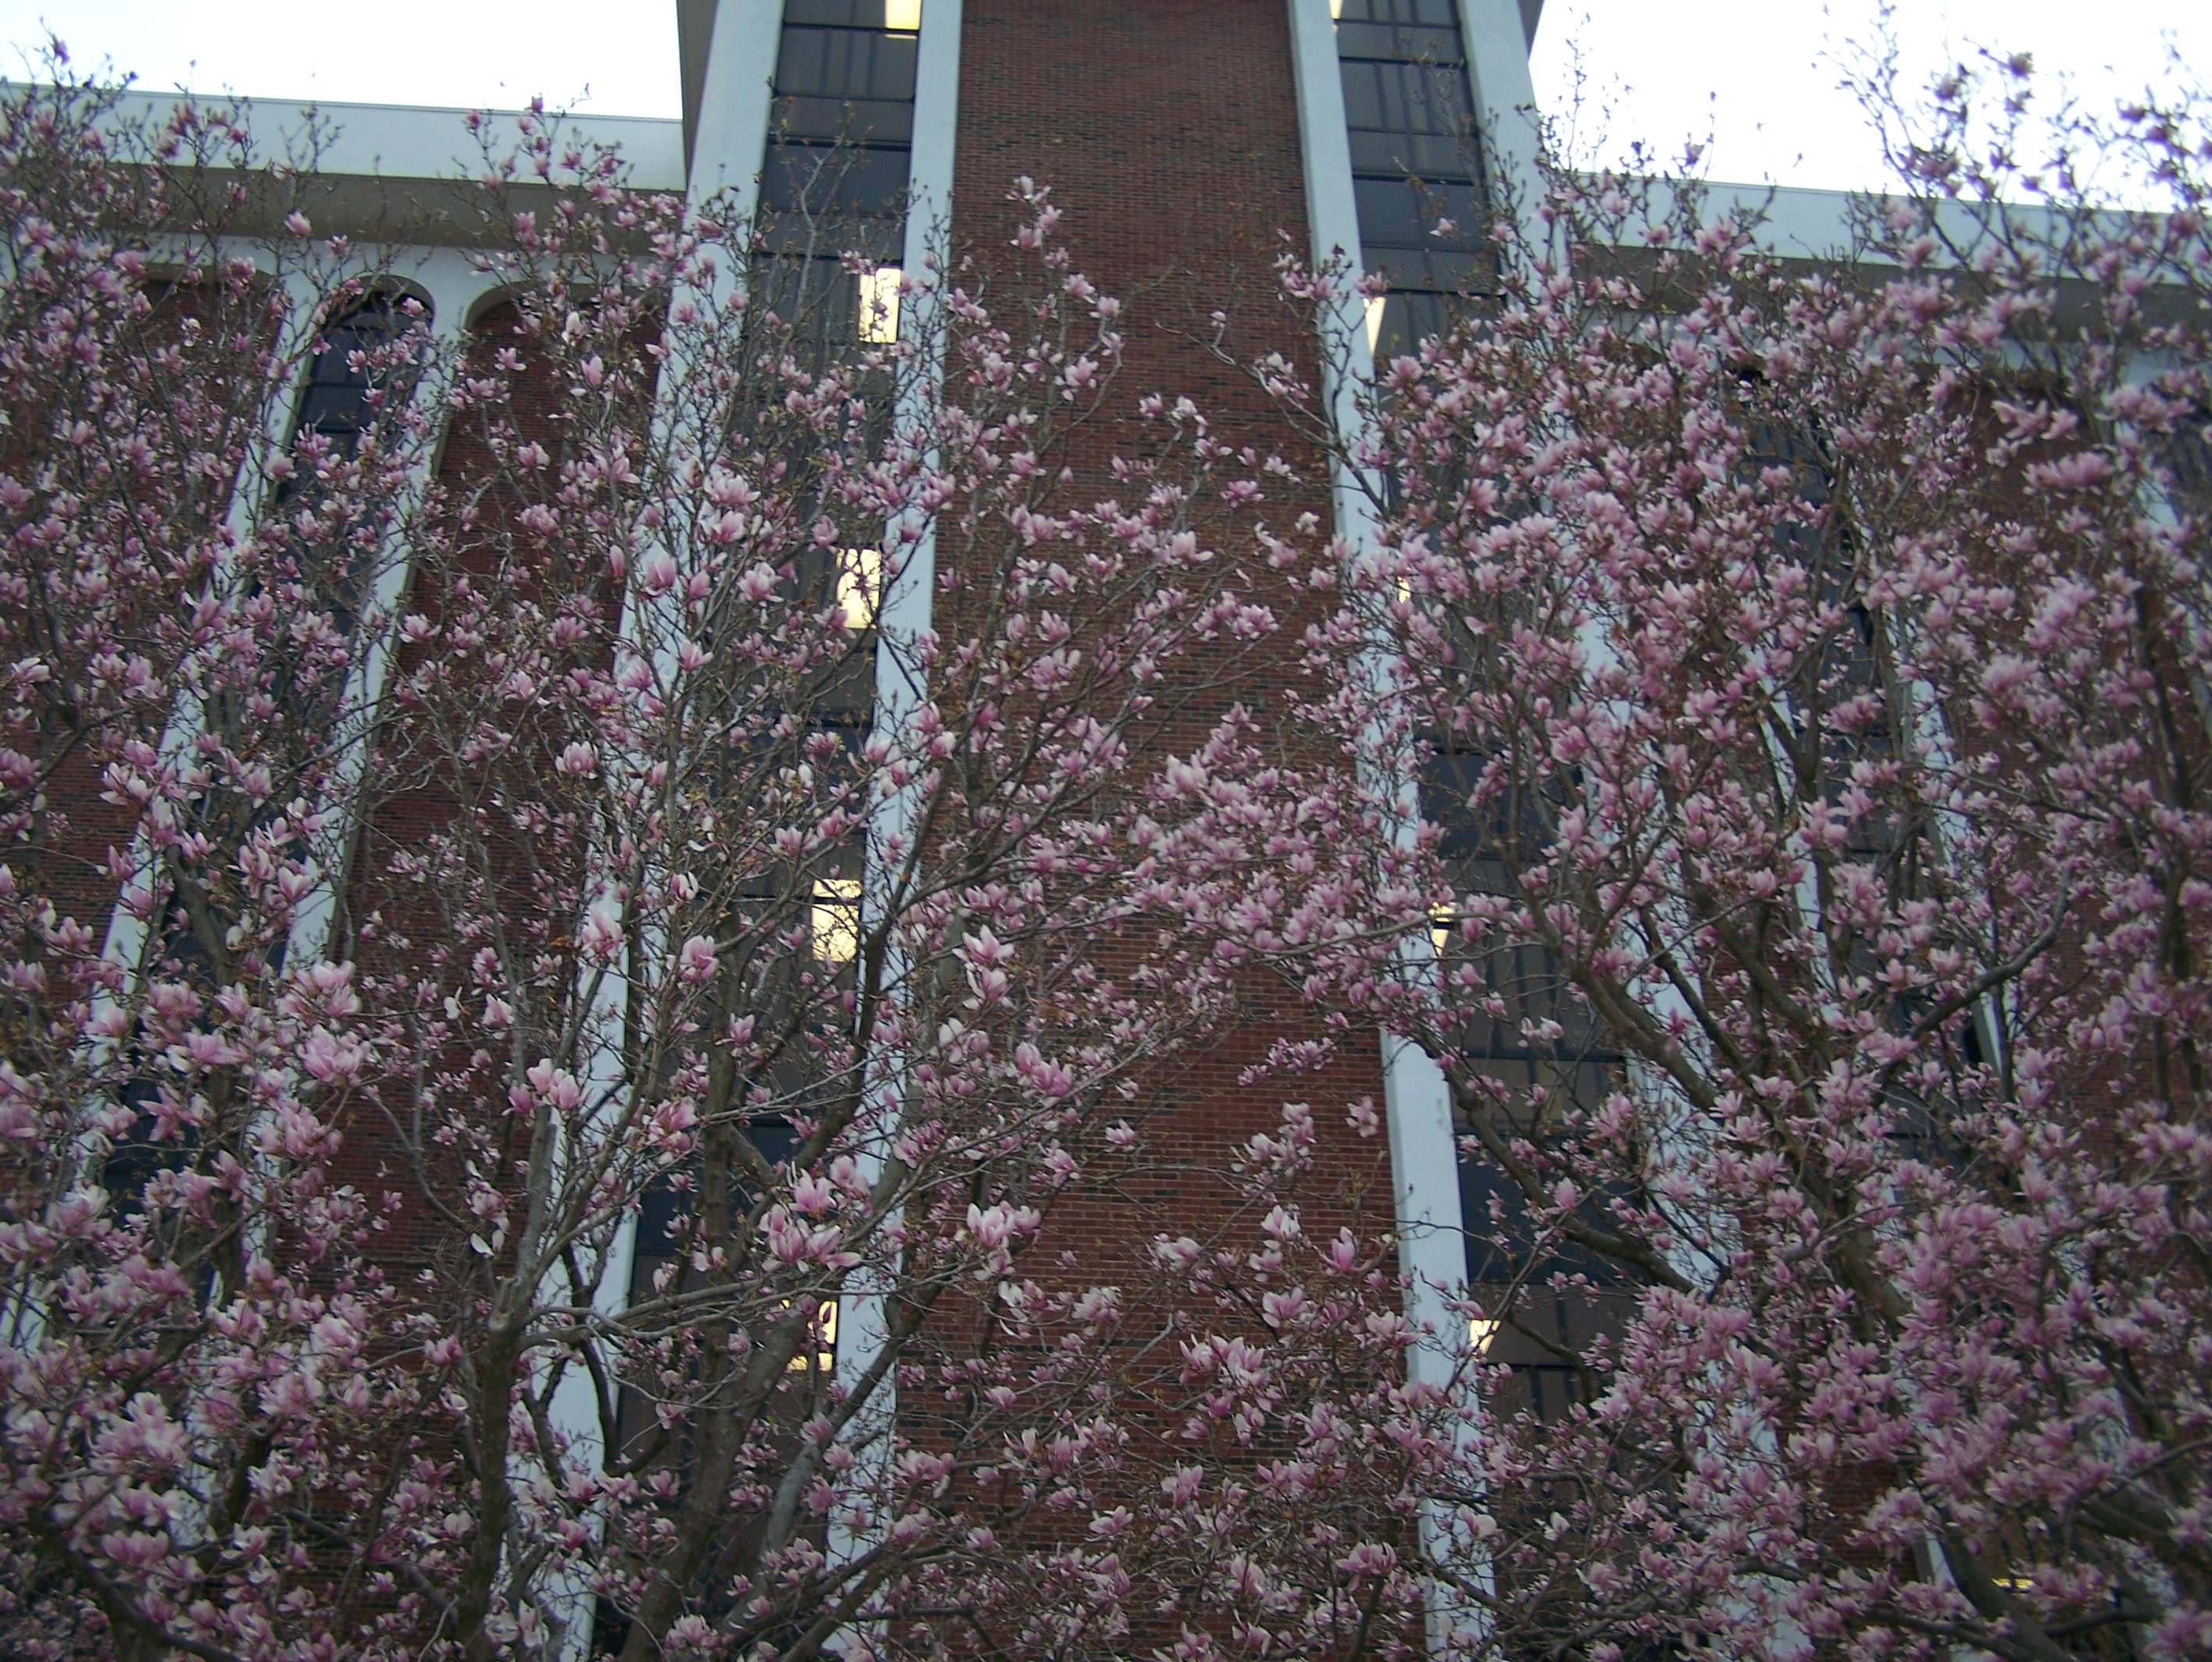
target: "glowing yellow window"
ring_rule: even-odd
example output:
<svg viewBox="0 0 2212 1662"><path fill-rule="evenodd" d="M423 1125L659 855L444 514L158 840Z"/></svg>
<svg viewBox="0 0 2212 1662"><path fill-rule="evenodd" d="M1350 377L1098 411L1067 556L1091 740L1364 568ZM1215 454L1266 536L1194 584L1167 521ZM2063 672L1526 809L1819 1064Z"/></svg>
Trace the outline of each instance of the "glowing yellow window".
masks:
<svg viewBox="0 0 2212 1662"><path fill-rule="evenodd" d="M900 267L885 265L860 277L859 312L856 322L860 341L866 344L894 344L898 338L899 288L902 273Z"/></svg>
<svg viewBox="0 0 2212 1662"><path fill-rule="evenodd" d="M884 26L887 30L898 33L915 33L919 30L921 11L921 0L884 0Z"/></svg>
<svg viewBox="0 0 2212 1662"><path fill-rule="evenodd" d="M881 597L883 569L883 551L875 548L854 548L840 550L836 582L836 600L847 627L860 631L873 627Z"/></svg>
<svg viewBox="0 0 2212 1662"><path fill-rule="evenodd" d="M842 965L852 962L858 950L860 883L857 878L822 877L816 881L812 898L810 931L812 955L826 964Z"/></svg>
<svg viewBox="0 0 2212 1662"><path fill-rule="evenodd" d="M805 1372L811 1367L826 1373L834 1368L838 1306L834 1299L819 1303L811 1326L812 1344L796 1350L787 1366L787 1372Z"/></svg>

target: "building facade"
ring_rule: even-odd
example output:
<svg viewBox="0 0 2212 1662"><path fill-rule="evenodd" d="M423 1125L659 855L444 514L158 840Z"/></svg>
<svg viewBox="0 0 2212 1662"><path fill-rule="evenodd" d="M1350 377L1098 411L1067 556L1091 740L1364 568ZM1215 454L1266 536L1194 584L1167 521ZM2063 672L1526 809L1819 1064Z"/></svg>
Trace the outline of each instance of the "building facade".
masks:
<svg viewBox="0 0 2212 1662"><path fill-rule="evenodd" d="M1524 0L679 0L684 114L678 121L586 119L571 124L584 141L619 146L638 188L800 227L818 209L843 227L834 244L779 231L753 301L812 315L820 352L924 337L933 294L900 282L951 253L983 283L1033 203L1008 205L1009 185L1024 175L1051 188L1074 264L1097 288L1124 297L1122 385L1199 399L1223 445L1264 451L1280 441L1280 408L1208 343L1218 313L1240 318L1240 355L1277 354L1314 378L1348 425L1374 360L1437 330L1450 301L1497 283L1487 203L1528 176L1534 149L1528 55L1540 4ZM1250 1085L1272 1057L1327 1040L1328 1058L1299 1080L1317 1113L1317 1162L1381 1175L1308 1213L1306 1229L1394 1240L1413 1320L1464 1341L1408 1351L1415 1384L1449 1392L1468 1350L1507 1362L1540 1415L1561 1414L1576 1398L1579 1370L1559 1361L1607 1319L1602 1299L1554 1301L1547 1333L1504 1335L1446 1290L1500 1275L1493 1208L1512 1209L1459 1149L1450 1091L1427 1053L1387 1032L1328 1030L1291 998L1255 997L1241 1030L1168 1059L1148 1083L1162 1166L1146 1199L1199 1234L1237 1204L1219 1175L1280 1121L1280 1090ZM317 234L341 234L398 282L333 324L281 436L343 448L368 418L375 390L354 357L390 333L403 294L459 361L482 367L519 337L510 291L465 231L455 155L472 145L456 112L358 106L326 111L339 130L317 163L329 205ZM886 588L879 554L832 548L826 582L888 644L872 668L843 678L814 715L823 754L862 747L872 725L896 730L923 695L900 652L933 630L958 637L957 553L923 534ZM1479 1071L1519 1094L1545 1084L1594 1102L1625 1063L1560 993L1557 967L1531 946L1484 970L1510 1007L1460 1040ZM898 1288L872 1267L849 1277L799 1359L849 1392L876 1391L876 1428L898 1423L924 1448L934 1434L925 1393L875 1385L896 1323ZM909 794L893 792L811 882L815 957L842 966L884 903L879 850L923 837ZM686 1191L664 1182L623 1223L594 1295L601 1316L660 1297L685 1274ZM1382 273L1388 294L1338 300L1346 357L1332 356L1274 297L1279 258ZM1078 1193L1056 1210L1048 1238L1073 1280L1134 1253L1125 1208ZM386 801L352 839L402 858L456 805L433 777ZM331 877L291 927L288 960L314 961L337 930L381 904L359 871ZM1839 198L1787 191L1768 203L1768 234L1784 253L1815 254L1848 240ZM405 1204L383 1226L385 1269L434 1285L443 1222ZM1375 499L1345 473L1302 500L1357 559L1375 537ZM603 1440L609 1396L578 1371L553 1398L548 1424L583 1448ZM572 1587L564 1646L574 1656L620 1644L633 1611ZM465 494L487 455L458 436L427 452L404 489ZM367 1119L349 1129L338 1175L368 1192L395 1182L392 1150ZM1443 825L1470 790L1447 748L1404 787ZM1109 481L1121 433L1104 425L1072 436L1061 459L1077 487ZM146 917L99 906L88 888L83 909L112 917L103 955L121 964L152 958ZM404 558L382 567L364 609L435 608ZM860 1562L884 1539L886 1519L830 1517L821 1550ZM624 1446L680 1436L633 1390L611 1416ZM426 652L403 644L356 667L364 708ZM750 1132L760 1159L780 1162L805 1131L763 1114ZM1237 698L1261 704L1294 685L1291 665L1241 682ZM1195 697L1175 739L1196 741L1231 706ZM516 394L526 425L574 394L548 383ZM1364 1099L1380 1106L1384 1137L1363 1143L1345 1112ZM1259 597L1293 620L1312 602L1288 586ZM304 112L264 102L255 117L281 132ZM1526 1037L1528 1024L1568 1029L1564 1048ZM616 1005L586 1012L616 1030L635 1017Z"/></svg>

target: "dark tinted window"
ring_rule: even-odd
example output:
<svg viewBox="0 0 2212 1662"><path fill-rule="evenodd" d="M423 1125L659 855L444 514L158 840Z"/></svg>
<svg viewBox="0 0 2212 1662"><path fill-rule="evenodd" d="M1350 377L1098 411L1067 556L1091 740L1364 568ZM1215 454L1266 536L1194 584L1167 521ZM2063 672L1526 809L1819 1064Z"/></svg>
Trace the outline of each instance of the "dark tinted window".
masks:
<svg viewBox="0 0 2212 1662"><path fill-rule="evenodd" d="M1393 291L1390 301L1369 312L1370 343L1380 356L1403 350L1442 325L1445 308L1418 298L1490 289L1496 264L1486 240L1488 211L1464 45L1454 0L1343 0L1335 29L1363 258L1368 269L1387 276Z"/></svg>
<svg viewBox="0 0 2212 1662"><path fill-rule="evenodd" d="M794 25L823 24L872 30L887 30L896 21L910 34L913 21L919 18L919 5L911 0L903 5L888 0L785 0L783 20L787 31Z"/></svg>
<svg viewBox="0 0 2212 1662"><path fill-rule="evenodd" d="M826 361L859 343L894 337L896 319L886 296L896 289L896 265L902 257L915 81L919 5L908 0L789 0L785 8L774 83L775 115L761 194L770 246L777 252L758 282L769 307L787 319L808 318L805 343ZM842 256L856 252L867 264L862 276L845 269Z"/></svg>
<svg viewBox="0 0 2212 1662"><path fill-rule="evenodd" d="M391 369L372 366L368 359L428 312L386 292L369 296L324 329L297 413L293 434L316 432L349 447L373 420L382 401L404 390Z"/></svg>
<svg viewBox="0 0 2212 1662"><path fill-rule="evenodd" d="M795 216L804 214L822 221L838 252L850 246L893 260L902 252L903 197L908 185L908 156L906 150L785 142L775 147L769 156L763 185L762 205L786 221L781 240L788 242L798 230Z"/></svg>
<svg viewBox="0 0 2212 1662"><path fill-rule="evenodd" d="M2173 482L2178 506L2190 513L2200 516L2212 515L2212 415L2199 409L2176 424L2166 458Z"/></svg>
<svg viewBox="0 0 2212 1662"><path fill-rule="evenodd" d="M775 80L779 116L793 136L903 143L910 137L915 71L916 37L847 28L787 27L783 29Z"/></svg>

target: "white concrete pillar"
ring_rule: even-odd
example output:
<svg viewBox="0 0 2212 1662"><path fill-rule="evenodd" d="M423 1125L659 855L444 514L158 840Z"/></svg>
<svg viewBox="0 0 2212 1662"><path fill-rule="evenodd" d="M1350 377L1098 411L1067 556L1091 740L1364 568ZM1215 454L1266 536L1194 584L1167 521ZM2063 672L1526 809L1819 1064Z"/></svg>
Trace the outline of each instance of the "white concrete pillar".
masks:
<svg viewBox="0 0 2212 1662"><path fill-rule="evenodd" d="M1408 1378L1446 1394L1468 1388L1461 1380L1469 1339L1467 1323L1448 1307L1447 1300L1467 1280L1457 1157L1448 1087L1439 1066L1418 1044L1385 1031L1381 1047L1401 1274L1407 1280L1406 1315L1425 1337L1407 1353ZM1316 267L1340 255L1350 259L1352 276L1364 268L1342 89L1329 0L1289 0L1312 258ZM1373 375L1363 299L1347 285L1329 307L1322 359L1322 396L1340 434L1351 440L1363 425L1359 396ZM1375 495L1340 459L1331 483L1337 529L1352 563L1374 549L1377 519ZM1383 777L1370 759L1370 786L1389 792L1400 805L1394 834L1410 844L1418 818L1418 785L1411 776ZM1422 1519L1422 1547L1431 1562L1443 1564L1455 1552L1449 1518L1441 1502L1431 1501ZM1382 684L1395 671L1395 651L1379 640L1364 656L1358 670ZM1433 949L1425 931L1401 948L1408 967L1417 974L1432 973ZM1439 1598L1431 1597L1428 1641L1432 1654L1445 1650L1449 1617ZM1511 10L1510 0L1465 0L1468 9ZM1462 1562L1453 1567L1463 1577L1486 1578L1487 1562ZM1470 27L1466 41L1472 65L1478 42Z"/></svg>

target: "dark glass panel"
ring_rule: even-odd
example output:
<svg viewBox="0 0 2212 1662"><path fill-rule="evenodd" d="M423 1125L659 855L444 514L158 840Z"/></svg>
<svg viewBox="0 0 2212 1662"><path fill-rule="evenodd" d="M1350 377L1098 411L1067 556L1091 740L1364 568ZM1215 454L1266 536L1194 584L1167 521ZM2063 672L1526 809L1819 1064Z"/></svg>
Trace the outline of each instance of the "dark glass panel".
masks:
<svg viewBox="0 0 2212 1662"><path fill-rule="evenodd" d="M1455 142L1473 130L1464 76L1456 66L1433 66L1421 62L1348 60L1340 63L1340 76L1345 94L1347 124L1356 133L1366 130L1397 134L1441 136ZM1455 152L1450 171L1464 175L1466 168Z"/></svg>
<svg viewBox="0 0 2212 1662"><path fill-rule="evenodd" d="M1432 288L1396 288L1385 297L1378 325L1370 331L1370 349L1378 363L1413 351L1422 341L1442 333L1450 321L1446 296Z"/></svg>
<svg viewBox="0 0 2212 1662"><path fill-rule="evenodd" d="M1450 28L1456 40L1458 23L1455 0L1341 0L1337 9L1340 25L1368 22L1416 24Z"/></svg>
<svg viewBox="0 0 2212 1662"><path fill-rule="evenodd" d="M912 100L915 88L917 43L915 35L872 33L856 30L786 27L782 32L774 88L778 94L814 95L844 100Z"/></svg>
<svg viewBox="0 0 2212 1662"><path fill-rule="evenodd" d="M376 405L370 396L379 381L359 355L373 354L416 321L392 294L379 292L323 328L320 347L313 360L295 424L294 436L312 430L349 446L370 423ZM389 369L383 372L382 388L388 397L395 379ZM418 314L427 322L426 309Z"/></svg>
<svg viewBox="0 0 2212 1662"><path fill-rule="evenodd" d="M2212 514L2212 416L2200 410L2176 423L2165 458L2170 469L2179 504L2186 512L2201 516Z"/></svg>
<svg viewBox="0 0 2212 1662"><path fill-rule="evenodd" d="M1348 135L1354 173L1395 174L1409 173L1424 179L1466 177L1470 144L1456 137L1409 136L1397 132L1364 131L1355 129Z"/></svg>
<svg viewBox="0 0 2212 1662"><path fill-rule="evenodd" d="M763 180L762 205L776 215L810 215L838 228L866 220L887 221L890 241L882 251L891 258L898 253L898 221L902 213L909 173L908 154L905 149L847 149L807 143L785 143L771 149ZM878 228L869 238L851 240L864 247L883 241L887 232Z"/></svg>
<svg viewBox="0 0 2212 1662"><path fill-rule="evenodd" d="M691 1215L692 1196L688 1191L680 1192L672 1185L663 1180L652 1185L641 1198L635 1250L636 1264L632 1275L633 1297L650 1293L653 1274L660 1263L677 1254L683 1222ZM764 1160L775 1166L790 1159L798 1148L793 1129L779 1119L759 1122L748 1128L747 1136ZM734 1208L749 1204L751 1198L740 1189L732 1198Z"/></svg>
<svg viewBox="0 0 2212 1662"><path fill-rule="evenodd" d="M889 9L885 0L784 0L783 21L787 29L794 25L817 25L874 30L886 29Z"/></svg>
<svg viewBox="0 0 2212 1662"><path fill-rule="evenodd" d="M1428 60L1441 63L1459 61L1462 54L1456 27L1424 27L1353 22L1343 20L1336 27L1340 57Z"/></svg>
<svg viewBox="0 0 2212 1662"><path fill-rule="evenodd" d="M775 110L780 132L794 139L839 140L902 145L910 140L913 119L912 101L852 100L813 96L781 96L776 100Z"/></svg>
<svg viewBox="0 0 2212 1662"><path fill-rule="evenodd" d="M1386 258L1385 251L1409 251L1423 258L1455 252L1450 244L1463 241L1471 231L1478 233L1485 222L1477 187L1467 182L1433 183L1400 177L1382 179L1355 178L1353 186L1363 246L1372 265ZM1451 220L1454 228L1450 242L1441 246L1431 234L1440 218Z"/></svg>
<svg viewBox="0 0 2212 1662"><path fill-rule="evenodd" d="M1531 1301L1545 1297L1534 1287L1557 1274L1586 1274L1599 1281L1617 1281L1619 1274L1601 1254L1571 1240L1556 1240L1540 1259L1531 1255L1536 1234L1525 1198L1516 1185L1483 1156L1462 1156L1460 1182L1468 1278L1475 1288L1494 1287L1517 1280L1531 1288ZM1595 1228L1607 1227L1603 1199L1593 1195L1577 1210ZM1509 1085L1516 1067L1526 1072L1528 1064L1500 1064Z"/></svg>

